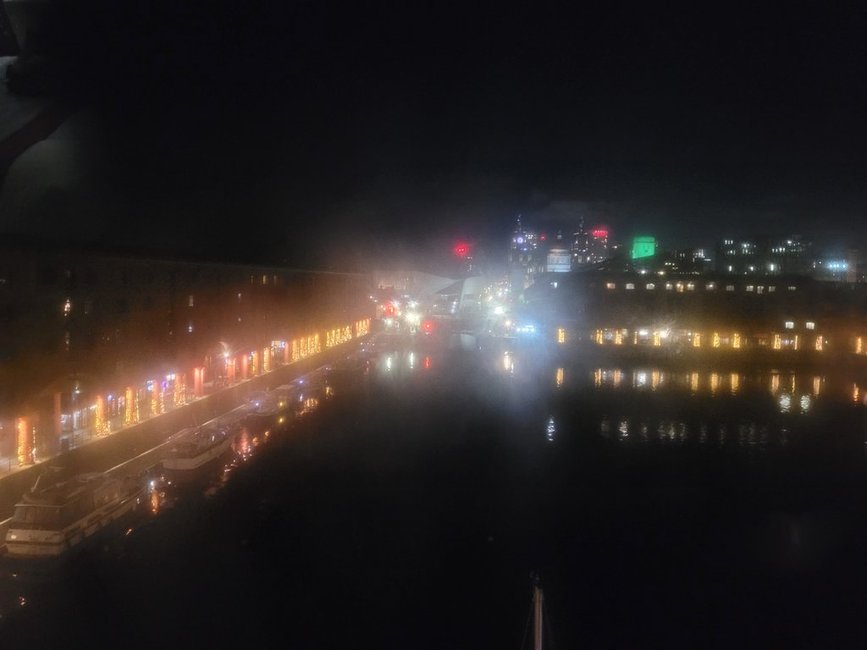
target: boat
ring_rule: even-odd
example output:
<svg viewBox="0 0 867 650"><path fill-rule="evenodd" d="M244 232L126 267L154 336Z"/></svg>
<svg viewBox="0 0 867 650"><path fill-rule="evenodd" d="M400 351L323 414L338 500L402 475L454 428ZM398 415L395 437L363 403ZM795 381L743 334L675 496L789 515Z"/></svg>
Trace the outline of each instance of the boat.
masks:
<svg viewBox="0 0 867 650"><path fill-rule="evenodd" d="M263 393L248 401L246 416L247 419L254 418L265 419L270 418L276 415L283 409L287 407L288 403L285 399L281 400L280 395L273 392L269 393Z"/></svg>
<svg viewBox="0 0 867 650"><path fill-rule="evenodd" d="M193 471L208 465L213 461L221 457L231 448L232 438L227 428L222 428L203 426L186 428L177 434L168 448L162 460L162 466L166 470L180 474Z"/></svg>
<svg viewBox="0 0 867 650"><path fill-rule="evenodd" d="M144 500L147 484L143 479L135 477L117 477L105 473L92 472L78 474L66 480L51 480L48 474L42 474L16 505L5 536L6 554L12 558L60 557L124 515L136 509Z"/></svg>

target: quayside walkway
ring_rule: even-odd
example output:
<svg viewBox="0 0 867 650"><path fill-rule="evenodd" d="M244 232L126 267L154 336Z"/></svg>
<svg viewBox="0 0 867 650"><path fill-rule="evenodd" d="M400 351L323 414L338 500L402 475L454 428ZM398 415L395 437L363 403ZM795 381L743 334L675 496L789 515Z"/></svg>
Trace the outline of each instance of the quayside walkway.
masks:
<svg viewBox="0 0 867 650"><path fill-rule="evenodd" d="M49 465L60 465L72 472L106 471L119 464L131 460L160 445L169 437L184 427L203 423L226 414L237 408L254 391L269 390L302 376L315 372L355 351L364 340L357 338L315 355L280 366L269 372L226 386L206 385L205 394L196 400L137 424L118 430L107 436L84 438L78 446L48 458L42 458L33 464L19 465L11 459L3 458L0 470L0 546L15 504L24 492L31 487L40 473Z"/></svg>

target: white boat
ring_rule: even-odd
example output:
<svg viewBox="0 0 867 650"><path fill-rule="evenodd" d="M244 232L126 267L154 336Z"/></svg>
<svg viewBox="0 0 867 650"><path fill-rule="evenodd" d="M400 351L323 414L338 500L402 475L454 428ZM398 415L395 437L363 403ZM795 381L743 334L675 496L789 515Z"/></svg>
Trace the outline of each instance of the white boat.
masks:
<svg viewBox="0 0 867 650"><path fill-rule="evenodd" d="M275 416L282 410L288 407L288 400L282 398L277 394L272 392L248 402L246 418L269 418Z"/></svg>
<svg viewBox="0 0 867 650"><path fill-rule="evenodd" d="M142 479L131 477L120 478L97 472L76 475L72 478L43 485L46 476L41 476L30 490L24 494L16 505L5 538L6 552L11 557L34 558L60 556L132 510L145 500L146 482Z"/></svg>
<svg viewBox="0 0 867 650"><path fill-rule="evenodd" d="M175 472L189 472L200 468L219 458L231 447L232 437L229 433L228 429L208 427L194 427L180 432L167 450L162 460L163 469Z"/></svg>

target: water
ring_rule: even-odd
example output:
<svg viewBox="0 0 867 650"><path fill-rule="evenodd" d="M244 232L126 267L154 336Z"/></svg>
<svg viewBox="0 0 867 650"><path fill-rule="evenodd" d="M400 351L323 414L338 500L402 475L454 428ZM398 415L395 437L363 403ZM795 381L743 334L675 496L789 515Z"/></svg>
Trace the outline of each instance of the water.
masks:
<svg viewBox="0 0 867 650"><path fill-rule="evenodd" d="M299 418L247 427L230 465L189 490L156 486L153 512L128 531L76 556L54 574L2 576L2 638L43 647L153 647L251 645L286 648L518 648L529 643L530 572L539 571L545 595L548 648L716 647L862 647L864 640L867 465L862 387L851 378L780 371L717 372L713 370L585 366L519 350L492 350L480 355L395 342L372 359L366 374L334 376L330 392L306 403Z"/></svg>

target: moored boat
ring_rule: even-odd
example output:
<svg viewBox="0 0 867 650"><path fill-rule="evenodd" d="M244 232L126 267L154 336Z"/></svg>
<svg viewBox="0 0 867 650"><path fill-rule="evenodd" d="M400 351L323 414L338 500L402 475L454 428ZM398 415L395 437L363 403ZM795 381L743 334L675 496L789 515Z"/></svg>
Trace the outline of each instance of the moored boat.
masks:
<svg viewBox="0 0 867 650"><path fill-rule="evenodd" d="M225 454L231 448L232 438L227 428L203 427L193 427L179 433L167 450L162 460L163 469L179 474L193 471L208 465Z"/></svg>
<svg viewBox="0 0 867 650"><path fill-rule="evenodd" d="M13 558L60 557L124 515L134 510L144 501L146 482L140 477L119 477L97 472L77 474L66 480L51 480L45 485L46 475L42 475L16 505L5 538L6 553Z"/></svg>
<svg viewBox="0 0 867 650"><path fill-rule="evenodd" d="M287 407L288 401L280 398L278 394L273 392L267 394L262 397L250 402L247 408L246 419L268 419L276 416L279 412Z"/></svg>

